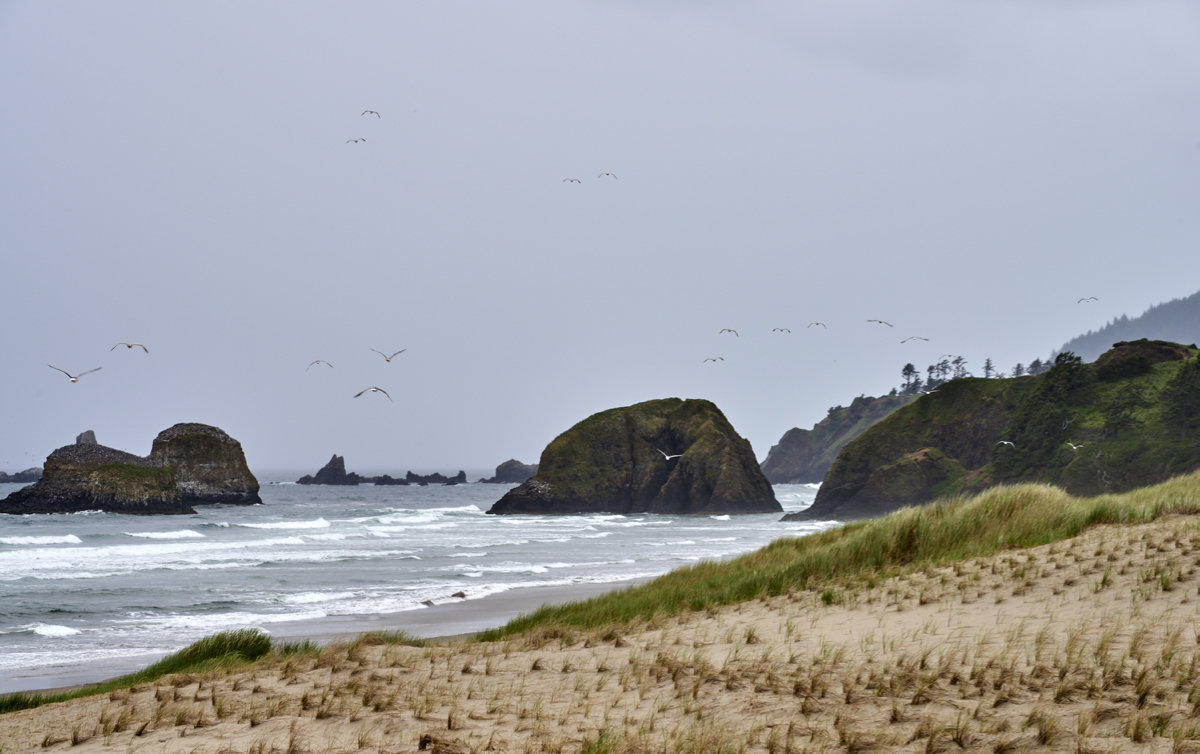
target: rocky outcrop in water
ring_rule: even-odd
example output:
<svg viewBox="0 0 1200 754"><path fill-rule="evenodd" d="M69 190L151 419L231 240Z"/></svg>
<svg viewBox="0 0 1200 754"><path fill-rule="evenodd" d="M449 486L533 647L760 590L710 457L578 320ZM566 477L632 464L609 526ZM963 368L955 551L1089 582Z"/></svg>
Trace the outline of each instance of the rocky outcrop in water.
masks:
<svg viewBox="0 0 1200 754"><path fill-rule="evenodd" d="M0 513L19 514L46 513L69 513L90 510L134 514L170 514L195 513L194 505L219 503L242 504L260 503L258 482L248 468L240 444L218 428L203 424L188 423L176 425L160 433L154 441L150 456L143 457L94 443L80 442L59 448L48 456L41 477L36 483L16 491L0 502Z"/></svg>
<svg viewBox="0 0 1200 754"><path fill-rule="evenodd" d="M589 417L555 438L543 451L536 475L503 496L488 512L494 514L517 513L618 513L723 514L766 513L782 511L757 463L749 442L737 434L721 411L709 401L669 398L608 410Z"/></svg>
<svg viewBox="0 0 1200 754"><path fill-rule="evenodd" d="M334 454L329 462L314 475L306 475L297 480L297 484L342 485L373 484L378 485L425 485L432 484L453 485L466 483L466 473L461 470L452 478L436 472L428 475L420 475L408 470L404 478L395 478L387 474L371 477L362 476L353 472L346 472L344 457Z"/></svg>
<svg viewBox="0 0 1200 754"><path fill-rule="evenodd" d="M524 464L514 458L497 465L495 474L492 478L480 479L481 483L506 484L519 484L526 481L535 474L538 468L537 464Z"/></svg>

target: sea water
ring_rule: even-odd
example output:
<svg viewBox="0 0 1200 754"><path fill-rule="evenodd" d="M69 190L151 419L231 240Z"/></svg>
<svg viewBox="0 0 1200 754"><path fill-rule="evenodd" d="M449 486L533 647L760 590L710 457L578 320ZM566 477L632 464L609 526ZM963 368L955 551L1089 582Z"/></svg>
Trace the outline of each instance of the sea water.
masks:
<svg viewBox="0 0 1200 754"><path fill-rule="evenodd" d="M752 551L779 537L803 535L829 526L832 522L779 522L780 514L697 516L631 514L489 516L485 512L510 486L479 483L449 486L309 486L268 481L260 490L263 506L200 506L196 515L132 516L96 512L26 516L0 515L0 691L38 687L37 677L60 676L70 668L101 667L127 672L215 631L254 627L270 632L273 624L308 621L318 632L322 621L345 616L398 613L530 587L616 583L655 576L683 565ZM775 495L787 512L807 508L815 496L815 485L776 485ZM0 499L22 486L0 484Z"/></svg>

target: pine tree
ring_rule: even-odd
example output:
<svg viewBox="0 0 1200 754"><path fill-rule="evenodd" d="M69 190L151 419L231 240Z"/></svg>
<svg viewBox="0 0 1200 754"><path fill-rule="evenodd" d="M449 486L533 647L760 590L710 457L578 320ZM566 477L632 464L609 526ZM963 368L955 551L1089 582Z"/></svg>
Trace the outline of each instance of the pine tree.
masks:
<svg viewBox="0 0 1200 754"><path fill-rule="evenodd" d="M992 360L986 357L982 367L984 378L991 378L994 376L995 370Z"/></svg>

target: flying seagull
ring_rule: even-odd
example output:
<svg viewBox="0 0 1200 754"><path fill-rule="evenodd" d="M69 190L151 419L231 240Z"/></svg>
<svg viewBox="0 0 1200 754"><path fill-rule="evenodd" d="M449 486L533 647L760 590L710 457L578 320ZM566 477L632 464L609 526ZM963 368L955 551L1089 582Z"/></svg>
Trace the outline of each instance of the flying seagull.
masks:
<svg viewBox="0 0 1200 754"><path fill-rule="evenodd" d="M727 332L733 333L736 336L740 337L739 333L734 329L728 328L724 328L719 331L719 335Z"/></svg>
<svg viewBox="0 0 1200 754"><path fill-rule="evenodd" d="M791 330L789 328L781 327L777 327L772 329L772 332L782 332L791 333Z"/></svg>
<svg viewBox="0 0 1200 754"><path fill-rule="evenodd" d="M140 343L119 342L113 346L110 351L114 350L119 346L124 346L130 349L137 347L141 348L144 352L148 354L148 350L147 347Z"/></svg>
<svg viewBox="0 0 1200 754"><path fill-rule="evenodd" d="M326 361L322 360L314 360L307 366L305 371L307 371L314 365L322 364L327 366L333 369L333 365Z"/></svg>
<svg viewBox="0 0 1200 754"><path fill-rule="evenodd" d="M385 354L381 351L372 348L368 350L370 350L380 354L380 355L384 357L385 361L389 363L393 358L401 353L405 352L408 349L401 349L390 355Z"/></svg>
<svg viewBox="0 0 1200 754"><path fill-rule="evenodd" d="M827 329L826 323L815 321L809 323L807 327L820 326Z"/></svg>
<svg viewBox="0 0 1200 754"><path fill-rule="evenodd" d="M1006 445L1015 448L1015 444L1013 442L1005 440L1001 440L996 443L998 445Z"/></svg>
<svg viewBox="0 0 1200 754"><path fill-rule="evenodd" d="M346 140L346 143L355 143L364 142L367 140L364 138L354 138Z"/></svg>
<svg viewBox="0 0 1200 754"><path fill-rule="evenodd" d="M580 183L582 183L581 179L570 177L563 179L563 182Z"/></svg>
<svg viewBox="0 0 1200 754"><path fill-rule="evenodd" d="M928 341L929 339L924 337L918 336L911 336L904 339L900 343L905 343L909 341L914 340Z"/></svg>
<svg viewBox="0 0 1200 754"><path fill-rule="evenodd" d="M1093 296L1089 296L1087 297L1081 298L1077 300L1077 303L1092 302L1098 301L1098 298Z"/></svg>
<svg viewBox="0 0 1200 754"><path fill-rule="evenodd" d="M49 367L61 372L66 375L71 383L77 383L80 377L98 371L103 367L99 367L82 372L76 375L72 375L67 372L66 371L48 364Z"/></svg>
<svg viewBox="0 0 1200 754"><path fill-rule="evenodd" d="M391 402L392 400L387 392L381 388L373 386L365 389L355 394L355 398L359 397L368 392L376 393L381 393L385 395Z"/></svg>
<svg viewBox="0 0 1200 754"><path fill-rule="evenodd" d="M662 454L665 460L672 460L670 459L681 457L682 454L677 454L669 455L665 452L660 449L656 448L660 454Z"/></svg>
<svg viewBox="0 0 1200 754"><path fill-rule="evenodd" d="M605 171L607 172L603 172L596 177L600 178L602 177L609 176L613 178L613 179L617 179L617 177L615 173L609 172Z"/></svg>
<svg viewBox="0 0 1200 754"><path fill-rule="evenodd" d="M891 323L878 319L868 319L867 322L872 323L877 323L885 325L889 327L894 327Z"/></svg>
<svg viewBox="0 0 1200 754"><path fill-rule="evenodd" d="M377 111L371 110L364 110L361 114L361 115L365 115L372 114L379 118L381 117L379 113Z"/></svg>
<svg viewBox="0 0 1200 754"><path fill-rule="evenodd" d="M1077 444L1067 441L1067 445L1073 450L1071 451L1076 451L1080 448L1084 447L1085 444Z"/></svg>
<svg viewBox="0 0 1200 754"><path fill-rule="evenodd" d="M725 360L724 357L717 356L719 357L710 357L703 360L705 362L712 362L721 361Z"/></svg>

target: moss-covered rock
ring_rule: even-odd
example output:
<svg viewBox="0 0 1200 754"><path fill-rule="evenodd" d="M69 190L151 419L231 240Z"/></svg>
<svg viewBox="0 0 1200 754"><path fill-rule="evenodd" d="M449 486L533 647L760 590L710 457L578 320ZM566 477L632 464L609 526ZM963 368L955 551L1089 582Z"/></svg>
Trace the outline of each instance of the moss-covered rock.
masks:
<svg viewBox="0 0 1200 754"><path fill-rule="evenodd" d="M1180 384L1180 379L1196 373L1197 348L1145 340L1119 343L1092 364L1085 364L1070 354L1060 354L1052 370L1037 376L1011 379L955 379L888 416L847 444L832 464L810 509L787 518L863 518L961 493L972 493L997 484L1030 481L1052 483L1077 496L1117 492L1151 484L1200 468L1200 437L1191 428L1195 403L1186 400L1200 385Z"/></svg>
<svg viewBox="0 0 1200 754"><path fill-rule="evenodd" d="M710 401L669 398L608 410L585 419L554 439L543 452L535 476L507 493L488 513L556 513L631 512L717 514L778 512L782 509L758 466L749 442L737 435L722 412Z"/></svg>
<svg viewBox="0 0 1200 754"><path fill-rule="evenodd" d="M67 513L92 510L132 514L171 514L194 513L193 505L211 503L260 504L257 481L248 469L239 443L217 428L199 424L178 424L162 433L155 440L150 457L143 457L94 443L77 443L57 449L48 456L40 479L34 484L16 491L0 502L0 513L19 514L46 513Z"/></svg>

